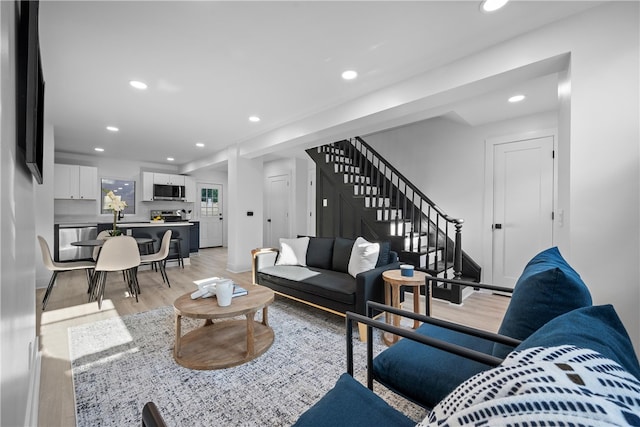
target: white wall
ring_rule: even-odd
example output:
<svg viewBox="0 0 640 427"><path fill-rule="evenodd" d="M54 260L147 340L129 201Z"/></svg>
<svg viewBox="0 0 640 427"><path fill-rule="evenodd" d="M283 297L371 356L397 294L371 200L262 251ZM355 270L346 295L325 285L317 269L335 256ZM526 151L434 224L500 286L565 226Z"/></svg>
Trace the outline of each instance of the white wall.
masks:
<svg viewBox="0 0 640 427"><path fill-rule="evenodd" d="M310 158L308 160L295 157L291 157L270 161L264 163L264 185L263 189L265 196L269 177L284 175L290 176L289 197L289 224L288 235L282 237L294 237L298 235L306 235L308 231L307 218L308 212L307 199L308 185L307 181L308 177L308 171L313 163ZM266 235L263 235L263 241L266 241ZM262 233L266 233L266 226Z"/></svg>
<svg viewBox="0 0 640 427"><path fill-rule="evenodd" d="M248 159L241 157L237 146L228 147L229 158L228 167L229 218L228 225L228 258L227 269L232 272L241 272L251 270L252 261L251 256L251 250L262 246L263 237L263 166L262 159ZM246 215L249 211L254 212L253 216Z"/></svg>
<svg viewBox="0 0 640 427"><path fill-rule="evenodd" d="M55 142L54 137L54 130L51 124L45 122L44 135L44 157L46 160L43 166L44 181L42 185L35 185L34 191L37 208L35 211L35 234L43 236L49 245L51 251L53 251L54 235L54 203L52 196L54 189L54 170L53 163ZM51 273L39 259L40 249L38 242L35 241L36 260L35 264L36 268L36 287L41 288L47 286L51 276Z"/></svg>
<svg viewBox="0 0 640 427"><path fill-rule="evenodd" d="M35 339L35 271L34 262L36 258L35 245L35 213L34 181L25 166L22 156L16 153L15 98L15 25L14 20L15 2L0 2L0 192L2 196L0 208L0 416L0 426L19 426L24 424L29 383L30 361L30 349Z"/></svg>
<svg viewBox="0 0 640 427"><path fill-rule="evenodd" d="M559 145L564 147L559 167L561 190L559 194L559 208L564 209L566 226L560 229L560 249L589 286L596 304L613 304L634 342L636 350L640 352L640 313L637 308L640 303L639 265L640 253L640 152L638 144L640 137L640 65L639 4L635 2L609 2L584 13L515 39L496 48L491 57L520 58L524 52L531 59L567 52L571 53L570 76L570 100L564 99L560 117L570 120L559 123Z"/></svg>
<svg viewBox="0 0 640 427"><path fill-rule="evenodd" d="M417 92L443 93L535 64L560 55L570 55L570 68L560 74L560 81L570 76L570 91L562 97L558 124L560 153L558 208L565 210L565 224L557 236L562 253L581 275L589 287L596 304L613 304L634 342L636 351L640 353L640 313L637 308L640 304L639 262L640 256L640 87L639 4L635 2L607 2L583 13L513 39L416 78L401 87ZM369 126L368 117L362 128Z"/></svg>
<svg viewBox="0 0 640 427"><path fill-rule="evenodd" d="M527 132L533 130L554 128L557 124L557 115L554 111L475 127L445 118L435 118L362 137L368 143L445 212L454 217L463 219L463 249L482 266L488 258L483 252L484 197L485 183L485 141L490 138Z"/></svg>

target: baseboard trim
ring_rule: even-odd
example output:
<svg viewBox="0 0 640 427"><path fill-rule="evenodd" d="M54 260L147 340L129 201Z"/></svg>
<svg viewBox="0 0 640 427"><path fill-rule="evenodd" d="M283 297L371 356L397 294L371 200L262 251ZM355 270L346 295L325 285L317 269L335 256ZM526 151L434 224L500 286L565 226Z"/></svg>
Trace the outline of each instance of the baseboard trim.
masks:
<svg viewBox="0 0 640 427"><path fill-rule="evenodd" d="M24 426L27 427L38 426L39 402L40 377L41 375L41 353L39 345L39 336L36 336L31 349L29 368L29 387L28 391Z"/></svg>

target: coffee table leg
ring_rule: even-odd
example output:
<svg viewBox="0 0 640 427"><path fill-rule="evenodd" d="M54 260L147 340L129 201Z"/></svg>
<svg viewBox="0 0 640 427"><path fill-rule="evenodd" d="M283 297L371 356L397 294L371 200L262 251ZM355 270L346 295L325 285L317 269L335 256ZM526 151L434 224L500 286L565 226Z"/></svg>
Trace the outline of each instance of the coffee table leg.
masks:
<svg viewBox="0 0 640 427"><path fill-rule="evenodd" d="M175 328L176 338L174 348L174 357L177 358L181 356L180 352L181 336L181 320L182 316L178 314L176 314L175 321Z"/></svg>
<svg viewBox="0 0 640 427"><path fill-rule="evenodd" d="M263 308L263 312L262 316L263 320L262 319L262 324L268 327L269 326L268 321L268 306L266 306Z"/></svg>
<svg viewBox="0 0 640 427"><path fill-rule="evenodd" d="M254 329L254 322L256 311L246 313L247 325L247 356L251 356L255 354Z"/></svg>

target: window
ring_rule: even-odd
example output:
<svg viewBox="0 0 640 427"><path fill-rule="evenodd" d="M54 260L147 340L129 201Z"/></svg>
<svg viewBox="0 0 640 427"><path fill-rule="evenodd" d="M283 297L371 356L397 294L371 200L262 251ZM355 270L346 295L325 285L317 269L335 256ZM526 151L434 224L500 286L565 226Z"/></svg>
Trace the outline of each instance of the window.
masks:
<svg viewBox="0 0 640 427"><path fill-rule="evenodd" d="M201 217L214 216L218 216L220 212L219 210L218 193L218 189L214 188L202 188L201 190L200 211Z"/></svg>
<svg viewBox="0 0 640 427"><path fill-rule="evenodd" d="M101 181L102 194L101 201L101 214L112 214L111 209L105 209L105 204L104 197L109 191L113 191L115 195L120 196L122 201L126 201L127 206L122 213L127 214L135 214L135 181L102 178Z"/></svg>

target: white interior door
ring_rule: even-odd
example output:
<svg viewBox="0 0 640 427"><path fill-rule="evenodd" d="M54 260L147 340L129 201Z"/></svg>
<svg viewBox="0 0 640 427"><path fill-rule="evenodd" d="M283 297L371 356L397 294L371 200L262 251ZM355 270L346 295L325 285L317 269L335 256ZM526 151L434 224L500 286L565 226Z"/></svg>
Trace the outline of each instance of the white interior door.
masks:
<svg viewBox="0 0 640 427"><path fill-rule="evenodd" d="M266 200L266 227L265 225L266 237L265 242L268 247L279 247L279 238L284 237L289 237L289 175L280 175L268 178Z"/></svg>
<svg viewBox="0 0 640 427"><path fill-rule="evenodd" d="M513 287L527 262L538 252L553 245L554 158L553 153L553 136L545 137L494 145L493 178L493 257L493 284L509 287Z"/></svg>
<svg viewBox="0 0 640 427"><path fill-rule="evenodd" d="M200 248L223 246L223 227L224 223L223 218L222 189L222 185L218 184L198 183L197 195L198 199L197 202L199 210L200 232Z"/></svg>

